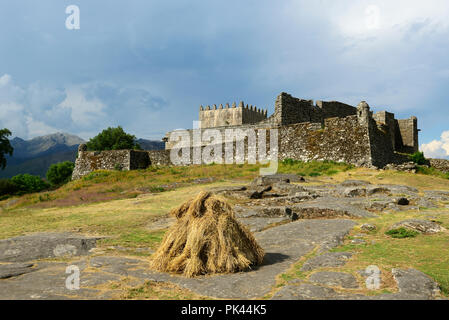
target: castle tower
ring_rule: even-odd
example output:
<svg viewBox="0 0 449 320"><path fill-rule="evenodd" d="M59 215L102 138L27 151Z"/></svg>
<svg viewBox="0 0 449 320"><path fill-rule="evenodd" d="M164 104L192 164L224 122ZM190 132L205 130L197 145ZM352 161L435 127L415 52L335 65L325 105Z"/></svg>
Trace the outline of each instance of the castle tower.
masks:
<svg viewBox="0 0 449 320"><path fill-rule="evenodd" d="M359 121L360 124L364 124L365 125L369 124L370 119L372 115L372 113L369 106L366 102L367 101L361 101L357 106L357 114Z"/></svg>
<svg viewBox="0 0 449 320"><path fill-rule="evenodd" d="M209 128L231 126L237 126L247 124L254 124L264 120L267 118L267 111L262 110L252 105L249 107L241 100L238 105L234 101L231 108L227 102L224 109L221 103L218 108L215 103L212 108L208 105L205 109L201 104L199 112L199 119L201 124L201 128Z"/></svg>

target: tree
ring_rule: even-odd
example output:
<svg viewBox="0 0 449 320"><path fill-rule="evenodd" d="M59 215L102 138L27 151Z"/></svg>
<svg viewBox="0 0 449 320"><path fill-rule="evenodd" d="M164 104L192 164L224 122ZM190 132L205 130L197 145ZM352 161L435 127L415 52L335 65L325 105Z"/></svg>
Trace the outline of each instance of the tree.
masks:
<svg viewBox="0 0 449 320"><path fill-rule="evenodd" d="M20 192L24 193L28 193L39 192L41 191L49 188L49 184L47 183L38 176L36 176L28 174L20 174L11 178L11 181L18 186Z"/></svg>
<svg viewBox="0 0 449 320"><path fill-rule="evenodd" d="M0 197L7 195L12 195L20 191L19 186L18 186L13 182L9 179L0 179Z"/></svg>
<svg viewBox="0 0 449 320"><path fill-rule="evenodd" d="M46 174L47 179L52 185L56 185L56 186L64 184L70 181L73 172L74 166L75 166L73 162L69 161L65 161L65 162L58 163L56 164L52 164L49 168Z"/></svg>
<svg viewBox="0 0 449 320"><path fill-rule="evenodd" d="M0 167L2 170L6 167L7 161L5 155L9 155L12 156L13 152L13 147L12 147L8 138L11 134L9 130L5 128L0 130Z"/></svg>
<svg viewBox="0 0 449 320"><path fill-rule="evenodd" d="M87 149L93 151L112 150L131 149L135 149L139 150L141 149L139 145L136 141L136 137L134 135L128 134L123 130L121 126L119 126L115 128L110 127L104 130L96 136L87 142Z"/></svg>

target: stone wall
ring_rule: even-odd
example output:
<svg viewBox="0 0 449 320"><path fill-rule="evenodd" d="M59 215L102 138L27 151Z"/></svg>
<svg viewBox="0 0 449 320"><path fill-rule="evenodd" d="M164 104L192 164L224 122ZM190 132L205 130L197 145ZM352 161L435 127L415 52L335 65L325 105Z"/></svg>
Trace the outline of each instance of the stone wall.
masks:
<svg viewBox="0 0 449 320"><path fill-rule="evenodd" d="M418 132L417 117L412 117L409 119L396 120L400 133L400 146L398 146L398 151L406 153L414 153L419 150L418 137Z"/></svg>
<svg viewBox="0 0 449 320"><path fill-rule="evenodd" d="M336 118L326 119L323 129L320 124L306 123L295 124L281 127L279 135L279 151L280 160L289 158L293 159L306 161L315 160L334 160L332 161L351 163L360 166L371 166L371 154L368 128L360 124L357 116L351 116L344 118Z"/></svg>
<svg viewBox="0 0 449 320"><path fill-rule="evenodd" d="M374 114L373 117L380 131L381 131L389 135L393 149L396 150L396 146L403 144L399 141L401 140L400 134L394 114L386 111L381 111Z"/></svg>
<svg viewBox="0 0 449 320"><path fill-rule="evenodd" d="M391 162L401 162L408 161L407 157L402 157L398 154L394 153L389 136L378 129L375 122L367 113L367 120L356 115L343 118L333 118L325 119L324 124L318 123L301 123L282 126L271 126L272 129L278 129L278 159L282 161L289 158L297 160L307 161L318 160L316 161L329 160L349 163L359 166L373 167L372 166L382 167ZM248 161L248 153L254 150L257 155L257 145L247 145L247 139L244 139L244 161ZM257 130L257 135L263 130L270 129L269 127L259 128L255 125L244 128ZM225 144L214 150L218 150L222 160L225 153ZM191 147L188 152L190 153L189 159L192 163L195 151ZM267 141L266 150L270 152L269 134L267 131ZM212 152L217 145L207 147L207 152ZM236 152L236 141L232 145L232 155ZM202 143L200 151L204 155L205 143ZM224 127L220 132L224 141Z"/></svg>
<svg viewBox="0 0 449 320"><path fill-rule="evenodd" d="M170 158L170 151L168 150L153 150L151 151L147 151L147 153L149 157L150 165L155 166L155 165L160 166L162 166L171 165Z"/></svg>
<svg viewBox="0 0 449 320"><path fill-rule="evenodd" d="M75 167L72 176L72 180L78 179L96 170L131 170L144 169L152 165L170 165L169 152L166 150L156 150L152 151L134 150L119 150L97 151L86 151L86 147L83 143L78 150L78 156L75 163Z"/></svg>
<svg viewBox="0 0 449 320"><path fill-rule="evenodd" d="M446 173L449 173L449 160L443 159L429 159L431 167Z"/></svg>
<svg viewBox="0 0 449 320"><path fill-rule="evenodd" d="M224 143L226 130L234 130L239 129L243 131L275 128L279 129L279 160L289 158L306 161L315 160L330 160L349 163L359 166L370 166L383 167L389 163L399 164L408 161L408 157L396 152L396 137L399 131L395 129L396 120L393 113L381 112L374 115L369 106L366 102L362 102L355 108L348 105L342 107L349 113L356 113L345 117L335 117L324 119L319 118L326 109L329 116L341 105L336 102L319 102L320 107L313 106L311 101L294 98L284 93L278 96L276 111L270 118L256 124L239 126L225 126L216 128ZM165 148L170 149L181 146L178 142L167 140ZM194 131L190 129L186 144L190 146L194 145L193 137ZM301 121L307 118L316 120L307 122L294 123L286 125L285 122L294 121ZM211 142L202 140L201 146L207 145ZM289 116L288 120L284 116L284 111ZM297 109L297 113L291 113L293 109ZM203 135L205 129L201 129Z"/></svg>
<svg viewBox="0 0 449 320"><path fill-rule="evenodd" d="M325 101L321 101L317 100L316 103L317 107L319 107L322 111L322 118L324 119L336 117L344 117L354 115L356 115L356 108L347 104L336 101L331 101L329 102Z"/></svg>
<svg viewBox="0 0 449 320"><path fill-rule="evenodd" d="M298 123L310 122L315 123L322 122L322 113L321 109L313 105L313 100L307 100L296 98L284 92L283 92L276 98L275 105L275 111L272 117L273 122L280 125L286 125Z"/></svg>
<svg viewBox="0 0 449 320"><path fill-rule="evenodd" d="M87 151L79 149L78 156L75 163L75 167L72 175L72 179L74 180L86 175L93 171L98 170L113 170L119 168L122 170L130 170L130 150L97 151Z"/></svg>

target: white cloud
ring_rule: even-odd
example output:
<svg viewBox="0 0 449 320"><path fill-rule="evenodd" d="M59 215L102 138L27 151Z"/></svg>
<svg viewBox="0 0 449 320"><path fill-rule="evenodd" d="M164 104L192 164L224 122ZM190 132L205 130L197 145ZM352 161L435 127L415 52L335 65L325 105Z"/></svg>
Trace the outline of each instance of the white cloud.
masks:
<svg viewBox="0 0 449 320"><path fill-rule="evenodd" d="M4 74L4 75L0 77L0 87L3 87L10 83L11 79L10 75L6 74Z"/></svg>
<svg viewBox="0 0 449 320"><path fill-rule="evenodd" d="M448 25L447 15L449 14L449 3L445 0L431 0L427 1L407 0L398 0L392 1L378 0L376 1L368 1L348 2L342 6L340 1L334 8L333 19L341 32L345 35L351 37L387 37L397 35L407 30L409 26L419 27L416 34L424 34L430 32L447 29ZM430 23L421 24L427 21Z"/></svg>
<svg viewBox="0 0 449 320"><path fill-rule="evenodd" d="M70 132L76 134L73 130L85 126L91 126L97 122L99 118L103 118L106 106L98 98L94 97L87 99L86 94L82 88L61 89L43 86L39 83L33 83L26 87L22 87L14 83L13 79L9 74L0 75L0 128L7 128L12 131L13 136L17 136L26 139L32 138L36 136L48 134L60 131Z"/></svg>
<svg viewBox="0 0 449 320"><path fill-rule="evenodd" d="M144 86L128 86L124 87L113 84L107 84L99 82L86 83L75 86L57 88L43 85L39 82L33 83L25 87L16 84L9 74L0 75L0 129L7 128L12 131L12 136L26 139L57 132L66 132L80 136L85 139L90 138L106 127L121 125L126 130L141 137L147 138L154 134L155 130L164 131L160 110L167 105L167 101L157 96L153 96ZM162 127L148 126L148 121L160 122Z"/></svg>
<svg viewBox="0 0 449 320"><path fill-rule="evenodd" d="M421 149L424 153L426 157L433 158L449 158L449 131L446 131L442 133L441 138L440 140L434 140L426 144L421 144Z"/></svg>
<svg viewBox="0 0 449 320"><path fill-rule="evenodd" d="M51 133L60 131L58 129L48 125L43 122L33 119L31 116L27 115L29 116L25 116L25 121L28 133L28 136L33 137L45 135Z"/></svg>
<svg viewBox="0 0 449 320"><path fill-rule="evenodd" d="M81 127L85 127L93 124L97 121L99 117L105 117L105 113L106 105L102 101L97 98L87 99L85 94L82 88L74 87L66 90L66 99L56 106L55 110L62 109L69 109L71 114L71 119L73 120L74 124Z"/></svg>
<svg viewBox="0 0 449 320"><path fill-rule="evenodd" d="M20 104L12 101L10 102L0 102L0 129L7 128L11 131L13 136L17 136L28 137L28 130L26 126L23 122L24 116L24 107Z"/></svg>

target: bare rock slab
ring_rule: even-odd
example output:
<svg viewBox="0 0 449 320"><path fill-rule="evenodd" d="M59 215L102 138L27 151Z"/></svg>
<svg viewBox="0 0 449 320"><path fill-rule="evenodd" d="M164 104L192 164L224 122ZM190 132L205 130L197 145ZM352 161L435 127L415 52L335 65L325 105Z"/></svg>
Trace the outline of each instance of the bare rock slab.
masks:
<svg viewBox="0 0 449 320"><path fill-rule="evenodd" d="M359 286L357 281L355 277L349 273L339 272L329 272L317 272L311 275L309 278L310 281L315 283L333 287L350 288L358 288Z"/></svg>
<svg viewBox="0 0 449 320"><path fill-rule="evenodd" d="M31 272L37 269L33 269L33 264L21 263L12 263L10 264L1 264L0 267L0 279L4 279L17 276Z"/></svg>
<svg viewBox="0 0 449 320"><path fill-rule="evenodd" d="M394 277L398 284L399 292L402 294L419 296L427 299L433 297L439 293L439 288L437 284L430 277L419 271L415 269L410 269L406 270L400 269L393 269L392 272Z"/></svg>
<svg viewBox="0 0 449 320"><path fill-rule="evenodd" d="M352 257L352 253L344 252L329 252L310 259L305 262L300 271L310 271L318 268L325 267L337 267L345 265L350 258Z"/></svg>
<svg viewBox="0 0 449 320"><path fill-rule="evenodd" d="M299 285L289 285L284 287L275 294L272 298L272 300L360 300L366 298L365 296L356 294L342 294L338 292L331 288L326 287L307 283L303 283Z"/></svg>
<svg viewBox="0 0 449 320"><path fill-rule="evenodd" d="M58 257L87 255L90 249L96 247L96 241L100 238L90 237L69 233L38 233L35 234L0 240L0 262L23 262L37 259Z"/></svg>

